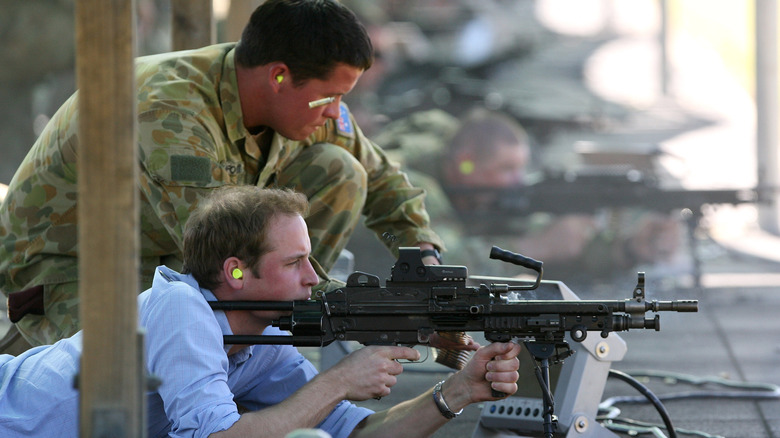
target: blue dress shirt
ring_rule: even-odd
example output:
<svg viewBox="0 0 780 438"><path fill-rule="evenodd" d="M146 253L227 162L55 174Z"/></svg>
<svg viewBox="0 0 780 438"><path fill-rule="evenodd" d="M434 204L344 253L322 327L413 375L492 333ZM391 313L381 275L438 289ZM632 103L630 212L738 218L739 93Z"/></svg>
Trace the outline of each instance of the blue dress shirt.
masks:
<svg viewBox="0 0 780 438"><path fill-rule="evenodd" d="M146 329L146 363L148 372L162 379L162 384L156 391L147 393L148 436L202 437L230 428L239 418L236 402L251 410L258 410L281 402L315 376L318 371L292 346L252 345L228 357L229 345L223 345L222 335L232 334L223 311L212 311L206 301L216 300L211 291L200 289L192 276L180 274L165 267L158 267L152 288L139 295L139 324ZM78 393L73 387L73 376L78 372L81 349L81 332L70 338L62 340L53 345L34 348L16 357L5 355L0 356L0 436L76 437L78 433ZM347 437L358 423L373 412L343 400L319 426L334 437ZM283 334L277 328L268 328L266 334Z"/></svg>

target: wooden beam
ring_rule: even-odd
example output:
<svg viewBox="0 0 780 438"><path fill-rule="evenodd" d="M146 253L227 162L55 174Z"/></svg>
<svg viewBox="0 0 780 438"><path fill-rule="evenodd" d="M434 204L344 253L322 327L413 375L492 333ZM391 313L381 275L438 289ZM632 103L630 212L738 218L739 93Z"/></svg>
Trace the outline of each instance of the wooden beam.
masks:
<svg viewBox="0 0 780 438"><path fill-rule="evenodd" d="M144 437L141 356L138 339L137 315L138 275L138 205L136 143L136 105L133 61L135 41L134 32L135 2L131 0L78 0L76 5L77 81L79 97L78 211L80 319L83 331L83 351L79 379L80 401L80 437Z"/></svg>
<svg viewBox="0 0 780 438"><path fill-rule="evenodd" d="M780 72L778 65L778 0L755 0L755 77L756 129L757 183L760 188L772 188L763 193L762 203L758 207L758 221L761 229L775 235L780 235L780 192L773 190L780 185L780 131L777 126L780 119L780 83L778 79Z"/></svg>
<svg viewBox="0 0 780 438"><path fill-rule="evenodd" d="M212 0L171 0L172 14L172 46L173 50L181 50L198 48L210 45L216 43L215 32L215 25L213 17L213 13Z"/></svg>

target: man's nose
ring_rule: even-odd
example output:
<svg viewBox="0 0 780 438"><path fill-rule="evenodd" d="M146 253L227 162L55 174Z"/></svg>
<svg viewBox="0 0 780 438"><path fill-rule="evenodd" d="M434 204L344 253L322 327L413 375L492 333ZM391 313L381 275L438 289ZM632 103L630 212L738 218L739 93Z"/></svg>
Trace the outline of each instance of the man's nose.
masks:
<svg viewBox="0 0 780 438"><path fill-rule="evenodd" d="M320 279L315 270L308 257L305 261L306 265L306 271L303 277L304 285L308 287L312 287L317 285L319 283Z"/></svg>
<svg viewBox="0 0 780 438"><path fill-rule="evenodd" d="M324 116L330 119L337 119L340 115L340 97L331 103L327 104L323 112Z"/></svg>

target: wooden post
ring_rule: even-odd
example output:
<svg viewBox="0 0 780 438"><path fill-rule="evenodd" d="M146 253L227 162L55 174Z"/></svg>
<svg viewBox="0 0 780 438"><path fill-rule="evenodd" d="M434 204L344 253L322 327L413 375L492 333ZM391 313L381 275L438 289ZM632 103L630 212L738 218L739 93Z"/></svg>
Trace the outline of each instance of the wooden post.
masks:
<svg viewBox="0 0 780 438"><path fill-rule="evenodd" d="M670 80L669 57L670 26L669 19L669 0L659 0L660 18L659 46L660 50L659 58L660 70L660 86L662 98L670 95Z"/></svg>
<svg viewBox="0 0 780 438"><path fill-rule="evenodd" d="M763 195L763 203L759 205L759 225L762 230L775 235L780 234L780 192L775 191L780 184L780 132L777 127L780 120L780 110L778 72L778 0L755 0L755 31L756 51L755 78L756 82L755 95L757 121L756 130L757 164L757 181L760 188L770 188Z"/></svg>
<svg viewBox="0 0 780 438"><path fill-rule="evenodd" d="M78 212L80 317L83 331L83 352L79 377L81 437L144 437L141 364L137 320L139 226L136 145L136 105L133 61L134 53L135 2L131 0L78 0L76 4L77 84L79 89L80 133L80 148L78 152Z"/></svg>
<svg viewBox="0 0 780 438"><path fill-rule="evenodd" d="M207 46L215 43L215 26L213 18L213 13L212 0L171 0L172 16L172 46L173 50L179 50L192 49Z"/></svg>

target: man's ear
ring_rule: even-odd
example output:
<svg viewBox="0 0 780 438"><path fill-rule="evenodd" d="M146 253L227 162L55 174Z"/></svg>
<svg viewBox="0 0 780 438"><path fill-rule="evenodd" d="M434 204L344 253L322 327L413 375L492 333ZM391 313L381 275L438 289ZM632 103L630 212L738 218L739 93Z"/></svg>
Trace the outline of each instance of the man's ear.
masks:
<svg viewBox="0 0 780 438"><path fill-rule="evenodd" d="M240 259L233 257L228 257L223 263L222 273L225 280L225 283L233 289L242 289L243 287L245 273L244 272L247 268L243 264Z"/></svg>
<svg viewBox="0 0 780 438"><path fill-rule="evenodd" d="M272 64L268 70L268 80L272 88L278 91L282 87L292 83L292 78L288 67L283 63L278 62Z"/></svg>

